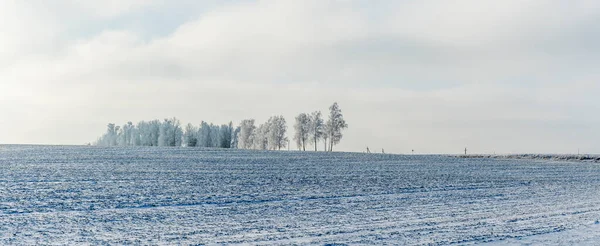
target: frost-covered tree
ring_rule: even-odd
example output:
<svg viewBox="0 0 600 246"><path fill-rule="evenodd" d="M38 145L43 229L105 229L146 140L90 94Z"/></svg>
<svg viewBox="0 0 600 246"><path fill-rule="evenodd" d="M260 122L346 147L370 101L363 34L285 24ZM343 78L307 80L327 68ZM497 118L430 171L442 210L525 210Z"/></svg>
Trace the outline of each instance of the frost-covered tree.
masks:
<svg viewBox="0 0 600 246"><path fill-rule="evenodd" d="M310 136L311 124L311 119L309 115L305 113L301 113L295 118L295 122L294 127L295 133L293 139L294 139L299 150L301 150L305 151L306 149L307 142Z"/></svg>
<svg viewBox="0 0 600 246"><path fill-rule="evenodd" d="M128 122L128 129L129 127L128 134L128 145L131 146L137 146L141 145L140 140L140 136L138 128L131 122Z"/></svg>
<svg viewBox="0 0 600 246"><path fill-rule="evenodd" d="M117 132L116 125L113 123L108 123L106 133L101 136L96 142L96 145L101 146L115 146L117 143Z"/></svg>
<svg viewBox="0 0 600 246"><path fill-rule="evenodd" d="M211 132L212 130L210 125L206 122L202 121L198 131L198 146L201 147L212 147L212 136Z"/></svg>
<svg viewBox="0 0 600 246"><path fill-rule="evenodd" d="M134 130L134 126L132 122L130 121L122 127L123 131L123 140L124 144L122 145L131 146L133 145L132 137L132 133Z"/></svg>
<svg viewBox="0 0 600 246"><path fill-rule="evenodd" d="M159 143L160 128L161 122L158 120L153 120L149 122L142 121L138 123L137 127L139 132L140 138L140 142L142 146L159 146L158 141Z"/></svg>
<svg viewBox="0 0 600 246"><path fill-rule="evenodd" d="M239 149L249 149L253 148L253 139L254 131L256 130L255 121L254 119L246 119L241 122L239 128L239 132L237 136L238 141L237 145Z"/></svg>
<svg viewBox="0 0 600 246"><path fill-rule="evenodd" d="M236 127L232 134L232 137L231 148L238 148L239 146L239 134L241 130L241 127L237 126L239 127Z"/></svg>
<svg viewBox="0 0 600 246"><path fill-rule="evenodd" d="M329 151L333 151L333 146L338 144L341 140L343 136L342 131L348 127L347 123L345 121L341 110L336 101L329 109L330 111L329 118L326 124L327 130L329 137Z"/></svg>
<svg viewBox="0 0 600 246"><path fill-rule="evenodd" d="M287 124L283 116L274 116L269 119L267 123L268 127L267 135L268 143L270 149L275 150L279 150L287 146L288 140L286 136Z"/></svg>
<svg viewBox="0 0 600 246"><path fill-rule="evenodd" d="M322 138L323 138L324 146L324 151L328 151L328 141L330 134L330 130L327 124L324 125L324 130Z"/></svg>
<svg viewBox="0 0 600 246"><path fill-rule="evenodd" d="M231 121L228 125L221 125L219 135L219 147L222 148L231 148L233 131L233 125Z"/></svg>
<svg viewBox="0 0 600 246"><path fill-rule="evenodd" d="M183 132L183 128L182 130L181 124L179 120L175 118L172 119L173 123L173 131L172 135L171 146L178 146L178 147L182 146Z"/></svg>
<svg viewBox="0 0 600 246"><path fill-rule="evenodd" d="M124 125L123 127L118 127L117 140L117 146L126 146L126 127L128 126Z"/></svg>
<svg viewBox="0 0 600 246"><path fill-rule="evenodd" d="M209 147L214 147L212 148L219 147L220 147L220 132L221 130L219 126L211 123L210 125L211 133L210 131L211 137L211 142Z"/></svg>
<svg viewBox="0 0 600 246"><path fill-rule="evenodd" d="M184 142L185 146L190 147L195 147L197 144L197 137L196 137L198 129L193 125L190 123L189 122L186 126L184 134Z"/></svg>
<svg viewBox="0 0 600 246"><path fill-rule="evenodd" d="M152 146L152 142L150 138L150 131L149 129L150 127L148 123L144 121L140 121L137 125L137 128L139 136L139 145L142 146Z"/></svg>
<svg viewBox="0 0 600 246"><path fill-rule="evenodd" d="M160 125L159 131L158 146L168 146L168 126L165 122Z"/></svg>
<svg viewBox="0 0 600 246"><path fill-rule="evenodd" d="M309 131L309 137L310 141L314 144L315 151L317 151L317 147L318 143L319 140L324 137L325 133L325 125L320 111L316 111L310 114Z"/></svg>
<svg viewBox="0 0 600 246"><path fill-rule="evenodd" d="M269 126L268 123L264 123L260 125L252 132L252 133L251 137L250 137L253 149L262 150L267 150L269 146L268 143Z"/></svg>
<svg viewBox="0 0 600 246"><path fill-rule="evenodd" d="M116 125L114 128L114 135L111 140L112 141L111 146L118 146L119 144L119 134L121 133L121 129L120 126Z"/></svg>
<svg viewBox="0 0 600 246"><path fill-rule="evenodd" d="M182 141L183 131L181 127L181 124L179 120L175 118L165 119L160 126L159 130L159 134L158 145L161 146L181 146Z"/></svg>
<svg viewBox="0 0 600 246"><path fill-rule="evenodd" d="M135 138L136 140L136 132L137 134L136 128L130 120L129 122L121 127L120 128L118 133L117 134L117 145L120 146L132 146L136 145Z"/></svg>
<svg viewBox="0 0 600 246"><path fill-rule="evenodd" d="M106 141L108 146L116 146L117 142L117 133L119 128L113 123L109 123L107 127L107 137Z"/></svg>

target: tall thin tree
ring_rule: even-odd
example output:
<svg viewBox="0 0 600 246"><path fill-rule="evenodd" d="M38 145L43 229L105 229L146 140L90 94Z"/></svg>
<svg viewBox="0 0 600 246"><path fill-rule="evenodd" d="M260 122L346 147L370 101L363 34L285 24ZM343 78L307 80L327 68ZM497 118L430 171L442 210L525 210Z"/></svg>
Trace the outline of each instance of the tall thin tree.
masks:
<svg viewBox="0 0 600 246"><path fill-rule="evenodd" d="M311 113L310 118L310 127L309 131L310 139L313 142L315 151L317 151L317 149L318 141L323 137L325 129L324 121L322 117L322 115L320 111L316 111Z"/></svg>
<svg viewBox="0 0 600 246"><path fill-rule="evenodd" d="M342 131L348 127L348 125L344 119L342 112L336 101L329 109L330 111L329 118L327 122L327 126L329 137L329 151L333 151L333 146L337 145L341 140L343 136Z"/></svg>

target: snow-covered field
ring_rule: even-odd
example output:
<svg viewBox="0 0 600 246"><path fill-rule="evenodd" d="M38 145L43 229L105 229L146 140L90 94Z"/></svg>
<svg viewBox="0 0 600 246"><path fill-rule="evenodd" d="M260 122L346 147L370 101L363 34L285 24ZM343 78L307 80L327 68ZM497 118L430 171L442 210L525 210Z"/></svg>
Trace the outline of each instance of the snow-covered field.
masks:
<svg viewBox="0 0 600 246"><path fill-rule="evenodd" d="M594 223L600 219L600 163L489 159L466 159L443 156L408 156L348 153L273 152L222 150L205 150L186 148L113 148L42 146L0 146L0 245L21 244L347 244L435 245L488 243L497 244L592 244L600 238L600 226Z"/></svg>
<svg viewBox="0 0 600 246"><path fill-rule="evenodd" d="M573 154L520 154L492 155L488 155L473 154L469 155L460 155L454 156L460 158L483 158L506 159L528 159L533 160L556 161L560 161L583 162L595 162L600 163L600 155L578 154L577 155Z"/></svg>

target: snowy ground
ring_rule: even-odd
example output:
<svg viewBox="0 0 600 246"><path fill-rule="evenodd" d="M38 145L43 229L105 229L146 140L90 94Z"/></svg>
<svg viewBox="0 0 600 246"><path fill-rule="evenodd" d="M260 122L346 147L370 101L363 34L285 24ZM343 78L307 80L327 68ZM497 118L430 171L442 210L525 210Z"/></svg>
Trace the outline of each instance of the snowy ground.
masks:
<svg viewBox="0 0 600 246"><path fill-rule="evenodd" d="M597 221L593 224L584 226L575 229L554 233L550 233L527 237L513 238L488 244L491 245L576 245L595 246L600 243L600 225Z"/></svg>
<svg viewBox="0 0 600 246"><path fill-rule="evenodd" d="M441 156L404 156L375 154L276 152L209 150L182 148L105 148L83 147L1 146L0 151L0 245L25 244L324 244L332 243L357 244L443 245L450 244L591 244L600 240L600 226L594 223L600 219L600 165L596 163L545 162L528 160L466 159Z"/></svg>
<svg viewBox="0 0 600 246"><path fill-rule="evenodd" d="M556 161L560 161L583 162L595 162L600 163L600 156L598 155L580 154L576 155L572 154L518 154L496 155L487 155L471 154L469 155L459 155L454 157L463 158L481 158L504 159L528 159L533 160Z"/></svg>

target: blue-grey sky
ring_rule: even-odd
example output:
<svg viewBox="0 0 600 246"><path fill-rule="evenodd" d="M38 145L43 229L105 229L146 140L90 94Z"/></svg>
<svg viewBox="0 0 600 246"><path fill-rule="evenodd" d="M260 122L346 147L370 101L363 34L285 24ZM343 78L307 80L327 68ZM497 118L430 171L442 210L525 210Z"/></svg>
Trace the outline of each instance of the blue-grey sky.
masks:
<svg viewBox="0 0 600 246"><path fill-rule="evenodd" d="M94 141L105 129L106 123L159 119L175 116L186 122L199 124L201 120L217 123L253 118L260 122L272 115L285 115L291 128L294 115L302 112L325 111L334 100L339 103L350 126L337 150L362 151L367 147L398 153L456 153L467 147L473 152L490 153L542 152L547 153L600 153L600 117L597 113L600 109L600 2L592 0L570 1L534 0L483 1L475 0L444 1L276 0L253 1L249 0L207 1L127 0L86 1L82 0L4 0L0 5L0 143L79 144Z"/></svg>

